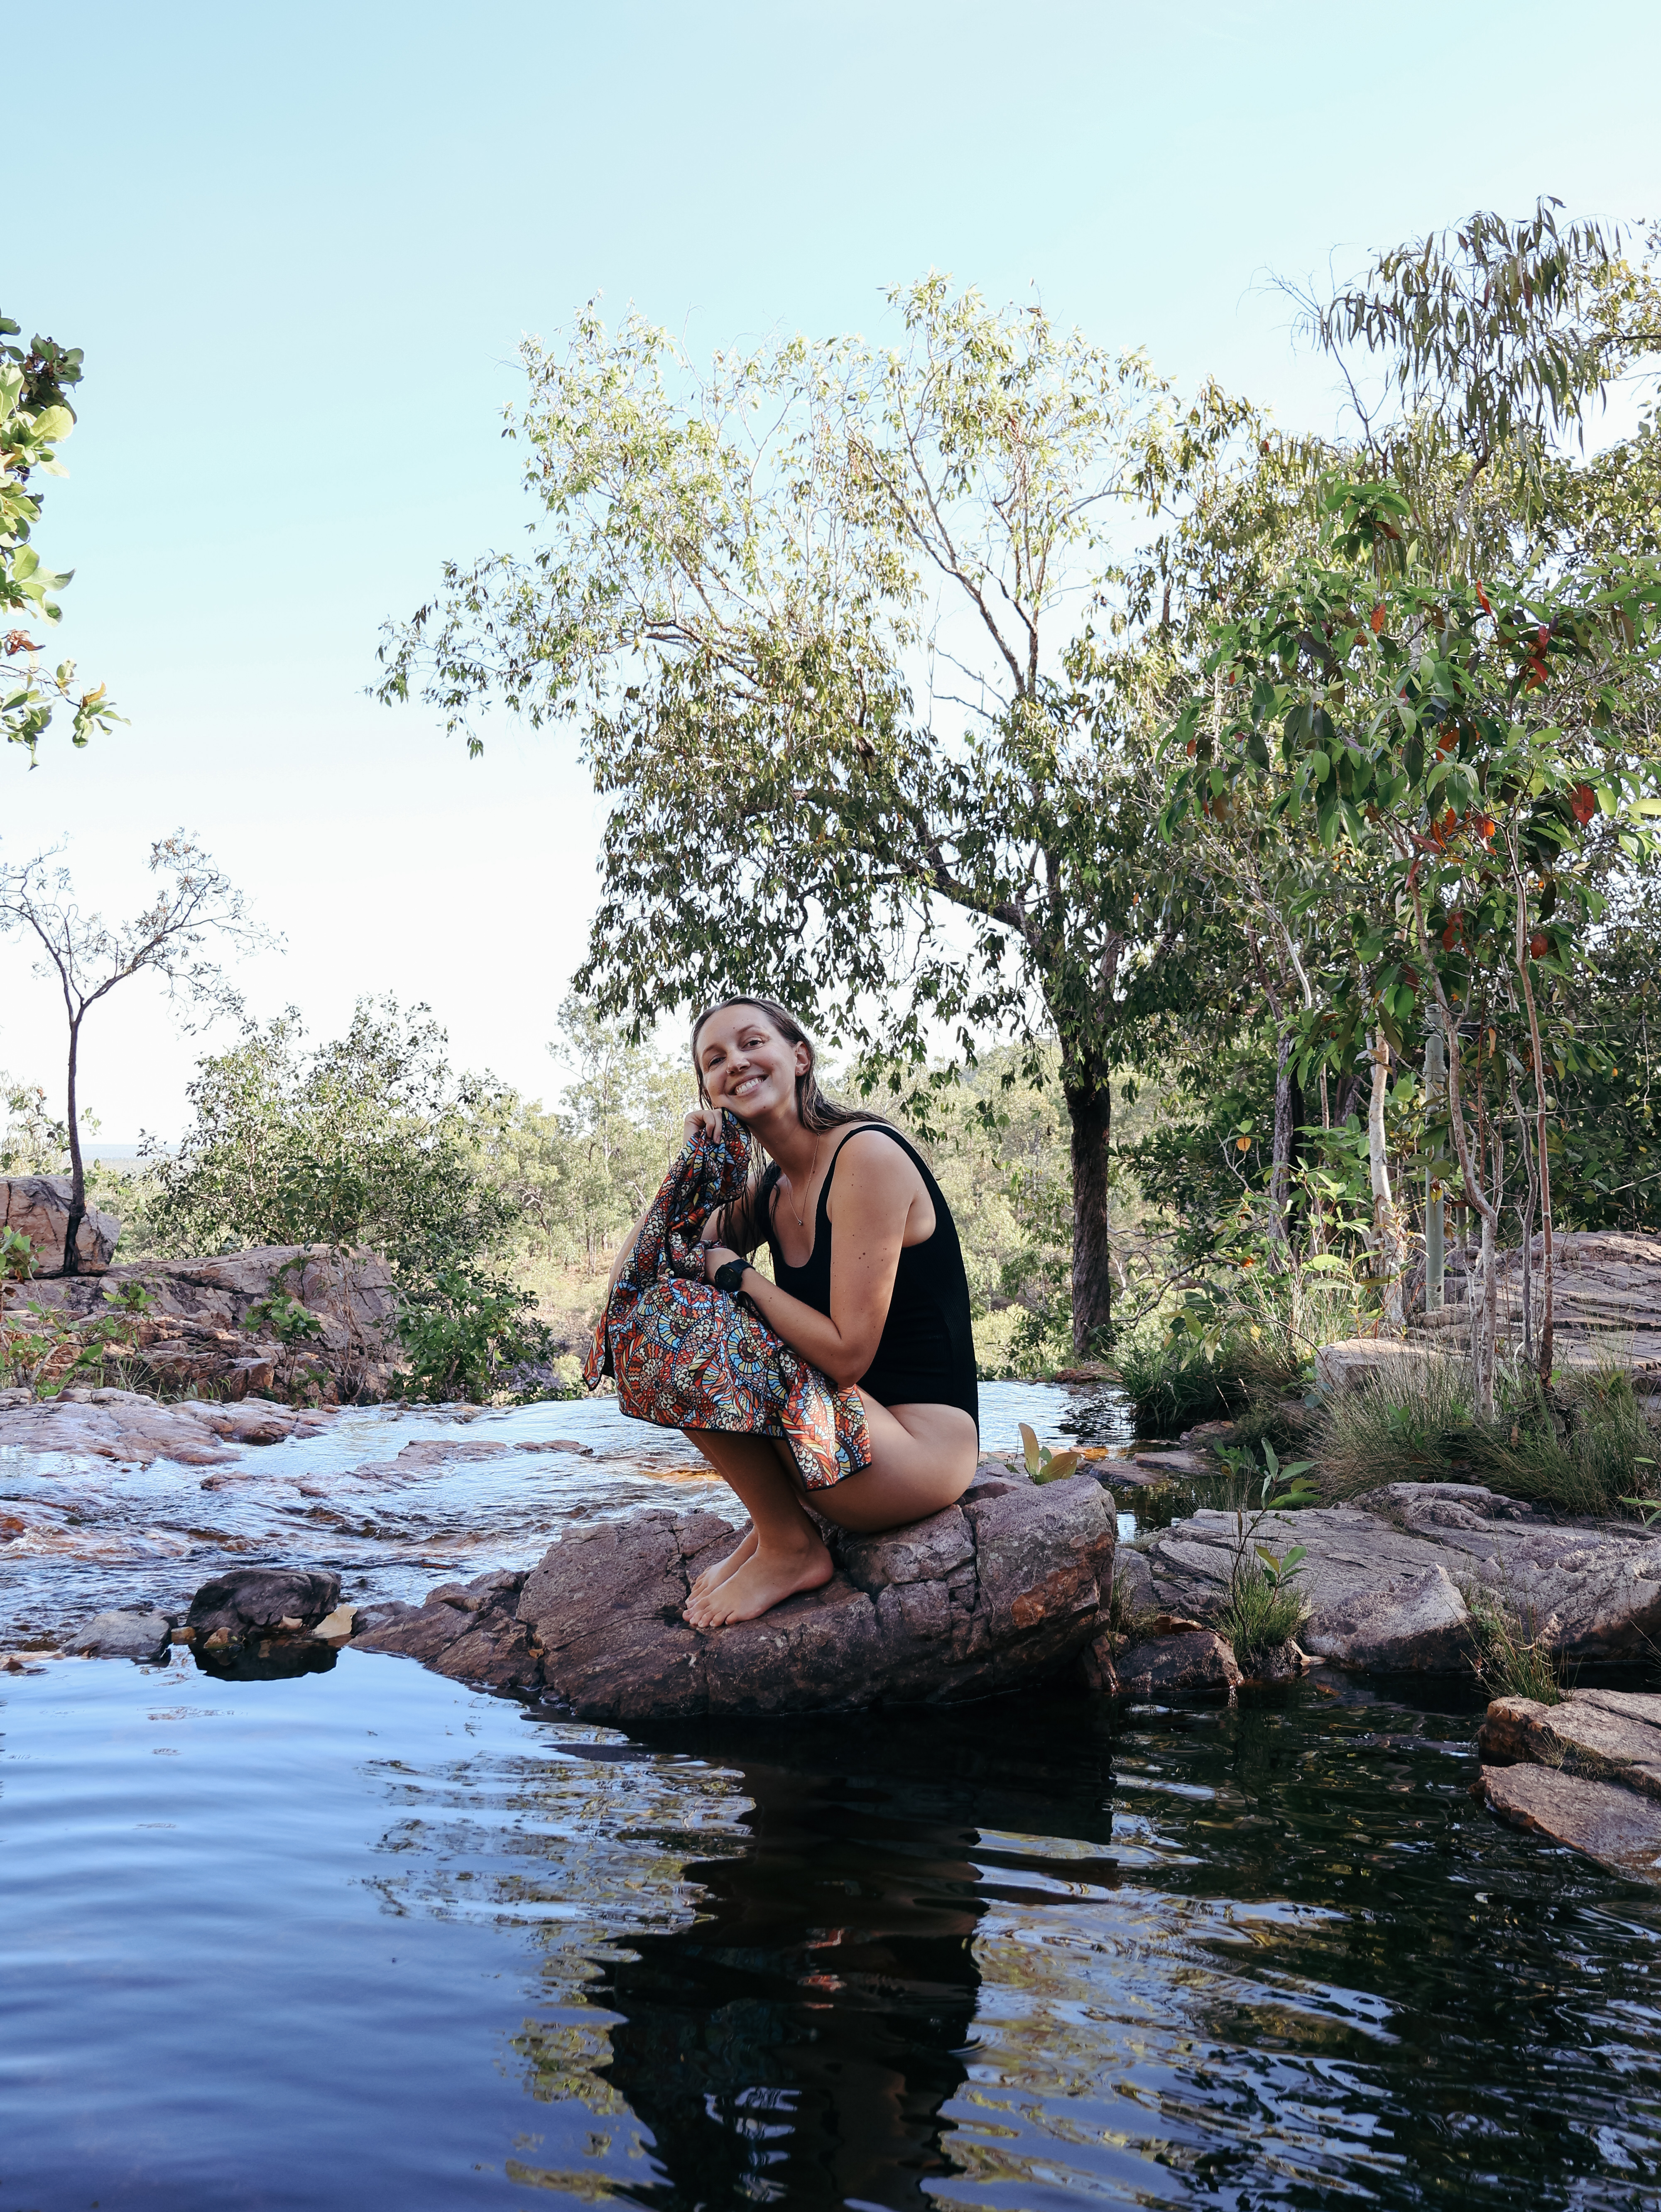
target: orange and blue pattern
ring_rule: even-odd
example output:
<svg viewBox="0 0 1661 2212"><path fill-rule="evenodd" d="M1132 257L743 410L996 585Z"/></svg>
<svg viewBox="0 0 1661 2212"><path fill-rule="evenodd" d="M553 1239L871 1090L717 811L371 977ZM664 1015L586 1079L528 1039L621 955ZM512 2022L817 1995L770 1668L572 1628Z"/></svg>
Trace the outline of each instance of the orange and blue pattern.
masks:
<svg viewBox="0 0 1661 2212"><path fill-rule="evenodd" d="M727 1113L718 1139L702 1131L678 1158L654 1200L597 1328L583 1372L589 1389L610 1372L624 1413L659 1425L769 1436L787 1443L807 1489L825 1488L870 1465L871 1450L863 1404L857 1389L837 1390L823 1373L786 1345L742 1295L732 1296L704 1280L700 1232L714 1209L745 1197L751 1161L741 1123Z"/></svg>

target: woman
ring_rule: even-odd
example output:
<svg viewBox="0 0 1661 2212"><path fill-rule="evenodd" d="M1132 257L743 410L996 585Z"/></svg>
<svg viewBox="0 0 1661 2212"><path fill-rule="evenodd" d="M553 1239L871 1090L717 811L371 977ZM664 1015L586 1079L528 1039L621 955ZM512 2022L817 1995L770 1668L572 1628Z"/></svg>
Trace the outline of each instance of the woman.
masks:
<svg viewBox="0 0 1661 2212"><path fill-rule="evenodd" d="M870 1466L812 1494L814 1510L842 1528L865 1534L909 1523L955 1502L972 1480L977 1459L978 1412L967 1284L954 1224L933 1176L909 1143L881 1118L832 1104L818 1091L812 1047L792 1017L771 1001L745 998L725 1002L698 1018L691 1041L702 1107L687 1116L687 1139L732 1112L770 1158L744 1205L719 1210L703 1229L706 1277L747 1297L776 1334L842 1389L858 1385L869 1429ZM688 1437L724 1477L750 1515L752 1528L733 1553L697 1580L684 1616L704 1629L756 1618L792 1595L823 1585L834 1571L787 1447L765 1437L688 1429ZM776 1280L769 1283L746 1257L764 1238L770 1247Z"/></svg>

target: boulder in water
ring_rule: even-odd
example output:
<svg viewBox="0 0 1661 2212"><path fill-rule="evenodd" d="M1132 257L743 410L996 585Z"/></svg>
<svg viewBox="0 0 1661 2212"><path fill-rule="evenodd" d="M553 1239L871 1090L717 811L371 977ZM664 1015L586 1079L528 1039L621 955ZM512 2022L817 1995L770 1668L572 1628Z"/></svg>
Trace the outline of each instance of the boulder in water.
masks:
<svg viewBox="0 0 1661 2212"><path fill-rule="evenodd" d="M192 1599L185 1623L198 1652L245 1644L251 1640L305 1633L333 1613L340 1602L339 1575L326 1571L281 1568L237 1569L202 1584Z"/></svg>

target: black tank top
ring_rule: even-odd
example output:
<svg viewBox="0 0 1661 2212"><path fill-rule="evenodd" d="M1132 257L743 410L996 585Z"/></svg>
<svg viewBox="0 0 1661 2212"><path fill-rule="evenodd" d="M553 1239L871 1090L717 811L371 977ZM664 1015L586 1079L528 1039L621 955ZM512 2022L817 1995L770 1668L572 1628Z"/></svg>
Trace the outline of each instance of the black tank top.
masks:
<svg viewBox="0 0 1661 2212"><path fill-rule="evenodd" d="M960 1407L978 1425L978 1402L968 1285L958 1239L949 1207L927 1165L901 1133L885 1123L859 1124L832 1156L818 1198L812 1249L805 1265L793 1267L785 1259L773 1226L773 1198L781 1173L776 1163L769 1167L757 1194L776 1280L782 1289L829 1317L833 1228L828 1214L829 1191L843 1147L870 1132L899 1144L919 1171L935 1213L935 1229L928 1239L901 1249L890 1305L876 1353L859 1384L881 1404L940 1403Z"/></svg>

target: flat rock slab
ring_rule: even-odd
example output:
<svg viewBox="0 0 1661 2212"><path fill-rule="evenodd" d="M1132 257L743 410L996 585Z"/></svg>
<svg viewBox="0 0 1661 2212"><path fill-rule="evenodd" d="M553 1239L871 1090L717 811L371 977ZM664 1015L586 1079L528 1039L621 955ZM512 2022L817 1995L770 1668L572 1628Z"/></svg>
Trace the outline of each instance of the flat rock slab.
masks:
<svg viewBox="0 0 1661 2212"><path fill-rule="evenodd" d="M1503 1698L1491 1702L1478 1735L1478 1749L1485 1762L1494 1765L1525 1761L1615 1784L1661 1802L1661 1696L1594 1689L1576 1691L1555 1705L1520 1698Z"/></svg>
<svg viewBox="0 0 1661 2212"><path fill-rule="evenodd" d="M232 1404L200 1401L164 1402L139 1393L100 1389L63 1397L0 1407L0 1446L39 1454L64 1453L143 1466L161 1458L191 1466L217 1467L239 1459L238 1445L263 1445L318 1433L331 1416L326 1412L257 1401Z"/></svg>
<svg viewBox="0 0 1661 2212"><path fill-rule="evenodd" d="M1114 1515L1093 1475L1037 1486L1023 1480L977 1482L959 1505L882 1535L837 1540L837 1570L824 1588L791 1599L755 1621L699 1632L680 1618L695 1577L732 1548L739 1531L715 1515L658 1512L570 1531L522 1580L496 1576L435 1590L421 1607L368 1607L360 1615L354 1648L411 1655L450 1675L555 1699L581 1717L618 1724L712 1714L837 1711L970 1698L1051 1676L1073 1663L1097 1633L1114 1553Z"/></svg>
<svg viewBox="0 0 1661 2212"><path fill-rule="evenodd" d="M1475 1793L1501 1820L1582 1853L1615 1873L1661 1887L1661 1802L1627 1789L1533 1765L1484 1766Z"/></svg>
<svg viewBox="0 0 1661 2212"><path fill-rule="evenodd" d="M1524 1613L1572 1660L1620 1657L1641 1652L1661 1636L1661 1535L1621 1522L1555 1522L1533 1508L1473 1485L1391 1483L1345 1506L1267 1516L1255 1540L1277 1553L1300 1542L1308 1552L1299 1583L1311 1609L1299 1638L1305 1650L1339 1664L1378 1670L1456 1671L1470 1665L1471 1626L1462 1589L1477 1583ZM1235 1515L1214 1510L1181 1519L1138 1548L1147 1566L1147 1584L1135 1571L1138 1601L1211 1621L1220 1613L1239 1537Z"/></svg>

